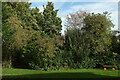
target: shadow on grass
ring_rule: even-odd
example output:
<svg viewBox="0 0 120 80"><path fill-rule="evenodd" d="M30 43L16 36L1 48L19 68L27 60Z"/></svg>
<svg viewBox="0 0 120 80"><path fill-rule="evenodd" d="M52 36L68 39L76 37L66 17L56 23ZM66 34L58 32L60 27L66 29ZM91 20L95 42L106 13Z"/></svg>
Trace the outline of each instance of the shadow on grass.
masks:
<svg viewBox="0 0 120 80"><path fill-rule="evenodd" d="M28 74L24 75L4 75L2 78L2 80L120 80L120 78L119 77L115 77L102 75L98 75L88 72L71 72L73 73L67 72L62 72L58 73L48 73L34 74L30 74L26 75Z"/></svg>

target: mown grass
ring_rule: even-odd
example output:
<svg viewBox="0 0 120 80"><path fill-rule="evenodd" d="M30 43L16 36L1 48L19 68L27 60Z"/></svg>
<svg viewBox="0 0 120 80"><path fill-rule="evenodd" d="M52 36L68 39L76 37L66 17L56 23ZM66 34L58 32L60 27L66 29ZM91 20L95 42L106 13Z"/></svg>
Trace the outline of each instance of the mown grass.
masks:
<svg viewBox="0 0 120 80"><path fill-rule="evenodd" d="M37 79L41 80L46 79L44 80L48 79L46 80L50 79L52 80L54 79L59 80L57 79L63 80L63 79L67 80L68 78L68 80L73 79L73 80L77 79L78 80L78 79L83 80L81 79L87 80L85 79L90 80L91 78L91 80L95 79L96 80L100 79L101 80L108 80L106 79L111 80L116 80L114 79L118 80L119 75L118 77L119 70L118 72L118 70L112 71L114 70L107 70L105 71L101 69L83 69L69 70L53 71L42 71L36 70L20 69L3 69L2 72L2 76L3 80L7 80L9 79L14 80L14 79L18 80L21 79L19 80L23 79L21 80L29 79L27 80L32 79Z"/></svg>

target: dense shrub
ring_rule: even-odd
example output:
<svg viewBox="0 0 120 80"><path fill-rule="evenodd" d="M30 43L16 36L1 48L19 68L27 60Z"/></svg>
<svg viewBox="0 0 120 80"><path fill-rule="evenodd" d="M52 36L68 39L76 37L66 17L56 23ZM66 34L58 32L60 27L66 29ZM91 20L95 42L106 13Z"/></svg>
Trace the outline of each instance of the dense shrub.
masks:
<svg viewBox="0 0 120 80"><path fill-rule="evenodd" d="M65 42L64 47L65 45L65 51L67 52L63 53L67 56L65 58L67 62L66 62L68 66L70 66L72 68L91 68L95 67L94 60L89 57L90 55L90 50L85 42L85 38L84 40L85 36L83 35L83 31L82 33L79 29L73 28L75 29L68 29L65 35Z"/></svg>

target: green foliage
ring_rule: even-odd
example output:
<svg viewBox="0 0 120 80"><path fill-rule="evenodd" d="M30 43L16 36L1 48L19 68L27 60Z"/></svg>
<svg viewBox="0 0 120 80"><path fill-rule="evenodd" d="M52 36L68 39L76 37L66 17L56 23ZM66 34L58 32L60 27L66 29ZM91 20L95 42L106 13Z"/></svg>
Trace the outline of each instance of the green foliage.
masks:
<svg viewBox="0 0 120 80"><path fill-rule="evenodd" d="M25 34L23 29L21 25L21 23L15 14L14 16L12 16L7 19L6 18L6 23L1 24L4 25L1 27L3 27L2 31L3 35L2 37L3 45L2 44L3 50L3 63L5 60L9 60L10 58L10 63L11 65L11 60L14 56L15 55L15 51L19 50L23 45L23 41L22 41L24 37Z"/></svg>
<svg viewBox="0 0 120 80"><path fill-rule="evenodd" d="M74 62L71 64L77 64L73 67L78 68L88 68L101 67L106 64L107 65L114 65L116 64L116 60L113 53L110 50L111 42L112 42L111 38L111 34L110 29L114 26L111 21L110 18L109 13L108 15L106 11L105 13L101 14L100 13L96 14L92 13L93 14L87 14L89 15L85 16L84 23L85 25L81 28L83 29L75 28L69 28L68 26L68 29L65 35L65 50L70 52L68 52L69 55L65 54L67 55L68 62L65 62L69 64L69 59L70 60L71 60L70 62ZM73 24L69 24L67 25L71 25Z"/></svg>
<svg viewBox="0 0 120 80"><path fill-rule="evenodd" d="M86 23L85 30L87 34L86 35L87 39L89 39L89 44L90 42L89 47L91 47L91 48L95 53L99 53L100 52L105 53L107 48L108 48L109 45L110 47L111 41L111 35L110 31L111 27L115 27L114 26L111 21L109 17L109 15L105 14L98 14L100 13L96 14L93 13L89 15L85 18L85 25Z"/></svg>
<svg viewBox="0 0 120 80"><path fill-rule="evenodd" d="M85 33L84 36L85 34L85 39L88 39L87 43L90 50L91 51L90 56L92 58L96 61L97 67L103 66L105 64L109 64L109 65L114 63L114 58L112 52L110 51L111 41L112 43L111 36L111 31L110 33L111 27L114 27L113 23L111 22L109 14L106 12L102 14L99 14L101 13L95 14L94 13L87 15L89 16L86 16L85 20L85 24L86 24L84 28L83 29Z"/></svg>
<svg viewBox="0 0 120 80"><path fill-rule="evenodd" d="M120 63L120 49L119 51L120 45L120 35L117 36L113 35L112 36L112 40L111 51L112 51L115 58L116 61L117 59L117 65L119 65Z"/></svg>
<svg viewBox="0 0 120 80"><path fill-rule="evenodd" d="M54 6L52 2L47 2L49 3L45 6L43 6L44 8L43 14L44 18L43 22L44 20L44 25L42 26L42 30L46 32L44 33L46 33L51 36L60 35L60 32L62 27L61 23L63 22L61 20L58 16L57 18L57 14L58 10L54 10Z"/></svg>
<svg viewBox="0 0 120 80"><path fill-rule="evenodd" d="M29 50L32 48L34 52L31 51L30 51L31 57L29 61L30 61L29 64L31 68L36 69L40 69L49 70L53 69L59 65L58 61L59 62L60 61L56 58L60 57L57 55L61 54L59 52L59 46L61 46L60 43L60 41L57 42L57 39L51 38L48 36L44 37L41 37L40 39L40 36L38 40L32 43L33 45L32 44L30 49L29 47ZM32 46L35 45L34 47ZM31 53L32 52L32 55Z"/></svg>
<svg viewBox="0 0 120 80"><path fill-rule="evenodd" d="M26 2L16 3L18 2L12 3L3 3L3 9L2 7L3 15L3 49L5 49L3 52L3 58L5 61L6 62L10 61L11 62L7 64L12 64L9 66L24 68L43 69L47 70L50 68L52 69L53 66L57 66L59 68L56 60L56 62L55 63L54 58L58 59L56 57L57 55L59 58L58 54L62 45L62 40L60 38L60 31L62 26L61 25L61 20L57 15L58 10L54 10L54 6L53 3L49 2L48 3L44 9L43 13L37 8L29 8L31 4L32 3L24 3ZM20 66L23 65L25 66ZM6 13L7 11L7 15ZM6 67L5 65L4 67ZM6 61L7 60L9 61ZM21 63L18 63L19 62ZM5 64L6 66L6 63Z"/></svg>
<svg viewBox="0 0 120 80"><path fill-rule="evenodd" d="M68 62L65 62L69 65L67 66L70 66L74 68L91 68L95 67L95 65L93 59L91 59L89 58L90 54L90 50L86 44L84 39L85 37L81 31L82 30L76 29L68 29L65 35L65 50L68 52L64 54L68 56L64 57L68 60L65 60Z"/></svg>

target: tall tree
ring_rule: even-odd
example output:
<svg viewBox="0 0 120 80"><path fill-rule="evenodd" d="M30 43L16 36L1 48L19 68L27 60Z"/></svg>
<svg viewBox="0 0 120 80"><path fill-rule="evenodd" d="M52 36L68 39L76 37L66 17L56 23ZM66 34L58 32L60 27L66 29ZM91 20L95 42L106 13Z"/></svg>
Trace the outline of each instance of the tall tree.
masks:
<svg viewBox="0 0 120 80"><path fill-rule="evenodd" d="M49 3L45 6L43 6L44 8L43 14L44 18L44 25L42 30L46 32L44 33L46 33L51 36L60 35L60 32L62 27L61 23L63 22L61 20L58 16L57 18L57 14L58 10L54 10L54 4L51 2L47 2Z"/></svg>
<svg viewBox="0 0 120 80"><path fill-rule="evenodd" d="M19 52L18 55L19 54L21 54L21 56L20 56L21 58L22 54L23 53L18 51L20 51L24 45L27 45L24 43L29 43L30 39L33 39L31 38L32 34L28 34L31 32L34 33L38 32L38 27L36 19L33 15L32 17L32 10L29 8L31 4L30 3L20 2L21 3L14 2L16 3L12 2L5 2L4 4L3 2L2 9L3 13L1 14L3 14L2 21L3 22L2 27L3 37L2 35L3 41L3 46L2 44L4 50L3 51L3 59L5 59L9 61L11 65L11 59L17 59L15 57L16 54L13 54L13 52L15 53ZM14 56L14 58L12 57ZM8 52L5 52L6 51Z"/></svg>
<svg viewBox="0 0 120 80"><path fill-rule="evenodd" d="M83 30L84 30L85 39L86 43L88 46L91 52L90 53L90 57L92 57L95 61L96 63L96 67L102 67L104 64L115 65L115 61L113 53L110 51L111 43L112 42L111 37L111 27L114 27L114 25L111 20L110 18L110 14L108 12L104 12L103 14L98 13L96 14L92 13L87 16L86 17L84 21L85 21L85 26Z"/></svg>
<svg viewBox="0 0 120 80"><path fill-rule="evenodd" d="M25 38L24 35L25 37L25 32L21 25L21 21L18 19L16 15L15 15L13 16L12 16L7 19L6 18L6 23L3 23L2 26L2 30L3 36L2 37L3 41L2 39L3 43L3 46L2 44L3 50L3 62L6 61L4 62L9 62L10 65L9 66L10 68L12 64L12 60L15 55L16 55L15 52L19 50L23 45L23 39Z"/></svg>
<svg viewBox="0 0 120 80"><path fill-rule="evenodd" d="M89 48L90 46L92 50L96 52L94 53L98 53L101 52L105 53L108 47L110 46L111 42L111 31L110 33L111 27L115 27L114 26L111 20L110 21L110 16L108 15L111 15L107 13L109 12L104 12L103 14L97 13L99 14L95 14L93 13L88 15L85 19L85 25L84 29L86 32L85 34L87 39L88 39L89 44Z"/></svg>

